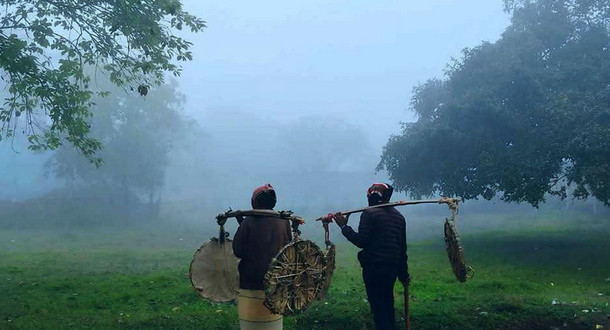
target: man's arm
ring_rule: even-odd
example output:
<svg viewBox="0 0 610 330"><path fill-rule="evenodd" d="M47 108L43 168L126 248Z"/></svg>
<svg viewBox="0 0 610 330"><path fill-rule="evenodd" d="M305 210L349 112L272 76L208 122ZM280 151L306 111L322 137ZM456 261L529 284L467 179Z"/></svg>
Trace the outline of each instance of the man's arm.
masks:
<svg viewBox="0 0 610 330"><path fill-rule="evenodd" d="M246 226L247 222L242 222L238 228L233 240L233 251L236 257L241 258L243 258L243 254L245 250L244 246L245 246L247 235L247 231Z"/></svg>
<svg viewBox="0 0 610 330"><path fill-rule="evenodd" d="M364 248L368 246L370 242L372 235L374 223L370 216L367 212L361 214L358 232L356 232L347 224L342 227L342 233L349 241L355 245L360 248Z"/></svg>

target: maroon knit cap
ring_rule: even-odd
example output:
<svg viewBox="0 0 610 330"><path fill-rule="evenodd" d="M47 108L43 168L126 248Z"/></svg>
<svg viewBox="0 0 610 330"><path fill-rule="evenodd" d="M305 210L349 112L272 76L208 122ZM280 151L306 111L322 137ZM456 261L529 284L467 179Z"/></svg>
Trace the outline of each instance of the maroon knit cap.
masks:
<svg viewBox="0 0 610 330"><path fill-rule="evenodd" d="M274 209L276 202L276 196L275 192L273 188L270 184L266 184L259 187L254 190L251 199L251 204L254 209Z"/></svg>

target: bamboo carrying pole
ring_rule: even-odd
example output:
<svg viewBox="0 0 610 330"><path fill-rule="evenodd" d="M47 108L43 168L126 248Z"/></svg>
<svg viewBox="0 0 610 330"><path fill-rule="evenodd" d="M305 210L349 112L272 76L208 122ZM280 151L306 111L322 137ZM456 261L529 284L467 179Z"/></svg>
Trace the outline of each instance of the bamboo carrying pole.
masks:
<svg viewBox="0 0 610 330"><path fill-rule="evenodd" d="M243 216L263 216L274 217L296 222L300 224L304 224L304 219L298 216L293 215L293 211L277 211L265 209L256 209L252 210L230 210L224 213L222 213L216 216L217 222L221 226L225 224L228 218L235 218Z"/></svg>
<svg viewBox="0 0 610 330"><path fill-rule="evenodd" d="M216 216L217 223L220 227L219 241L224 242L224 226L228 218L238 218L238 222L241 222L240 218L244 216L262 216L273 217L283 219L291 222L292 231L296 238L301 234L298 226L305 223L304 218L297 216L291 211L277 211L266 209L255 209L251 210L230 210L224 213L222 213Z"/></svg>
<svg viewBox="0 0 610 330"><path fill-rule="evenodd" d="M450 208L457 208L457 203L458 205L460 199L443 197L439 199L423 200L419 200L405 201L405 200L376 205L357 209L340 212L344 216L365 211L369 209L382 208L409 205L423 204L427 203L448 204ZM332 218L333 214L332 213L318 218L316 221L332 222Z"/></svg>

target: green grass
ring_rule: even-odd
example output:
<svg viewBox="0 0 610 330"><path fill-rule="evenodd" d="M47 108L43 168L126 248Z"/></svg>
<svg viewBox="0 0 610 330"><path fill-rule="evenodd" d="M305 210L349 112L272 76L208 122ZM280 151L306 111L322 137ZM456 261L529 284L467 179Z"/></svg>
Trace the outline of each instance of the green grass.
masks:
<svg viewBox="0 0 610 330"><path fill-rule="evenodd" d="M192 254L209 235L201 235L192 230L173 229L144 232L133 230L124 231L49 233L0 231L0 329L126 328L175 329L238 329L236 306L232 304L213 304L202 299L191 289L187 274ZM609 330L610 272L610 231L607 227L579 228L572 226L546 226L534 230L479 232L462 236L468 263L476 269L475 277L465 283L458 283L452 275L441 238L409 244L410 271L413 279L411 287L411 316L413 329L594 329L597 324ZM360 268L355 257L356 249L342 242L338 247L337 267L327 301L314 303L305 313L284 319L285 329L373 329L372 319L361 278ZM397 323L402 315L402 287L396 285Z"/></svg>

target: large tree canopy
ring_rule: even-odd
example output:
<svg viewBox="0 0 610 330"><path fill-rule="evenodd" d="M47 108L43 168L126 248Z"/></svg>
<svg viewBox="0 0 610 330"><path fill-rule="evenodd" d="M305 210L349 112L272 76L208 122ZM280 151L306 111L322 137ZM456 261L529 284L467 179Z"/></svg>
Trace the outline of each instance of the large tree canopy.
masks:
<svg viewBox="0 0 610 330"><path fill-rule="evenodd" d="M0 107L0 139L14 136L19 133L27 135L33 149L56 149L64 138L90 159L94 159L95 153L101 146L100 141L90 137L88 119L91 115L92 98L93 94L106 95L107 91L97 88L96 75L105 75L115 84L128 90L133 89L143 95L147 94L150 86L161 83L165 72L180 74L180 67L176 62L192 60L190 49L191 43L175 35L176 31L188 28L195 33L206 27L202 20L184 11L179 0L0 0L3 10L0 20L0 76L8 93ZM91 66L96 68L94 75L88 75L83 68Z"/></svg>
<svg viewBox="0 0 610 330"><path fill-rule="evenodd" d="M419 116L416 122L404 124L402 134L391 137L384 149L378 169L387 169L396 187L414 195L429 195L437 193L470 199L482 197L490 199L499 194L505 201L524 202L537 206L547 193L586 199L590 194L609 206L610 200L610 3L606 0L539 0L535 1L505 1L505 9L513 15L511 24L496 43L484 43L475 48L464 50L463 56L448 68L445 79L434 79L415 87L410 109Z"/></svg>

